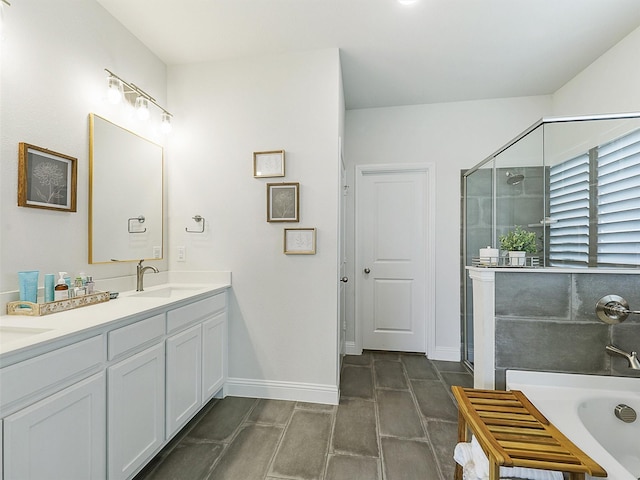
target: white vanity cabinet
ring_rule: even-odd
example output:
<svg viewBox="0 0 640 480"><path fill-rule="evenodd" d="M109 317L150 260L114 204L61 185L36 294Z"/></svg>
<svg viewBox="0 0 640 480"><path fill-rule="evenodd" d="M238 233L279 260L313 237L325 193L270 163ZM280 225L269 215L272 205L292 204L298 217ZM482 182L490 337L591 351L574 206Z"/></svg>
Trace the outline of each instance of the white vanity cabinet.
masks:
<svg viewBox="0 0 640 480"><path fill-rule="evenodd" d="M165 383L165 351L164 347L165 315L161 314L109 332L109 359L114 361L108 368L108 478L115 480L130 478L164 443Z"/></svg>
<svg viewBox="0 0 640 480"><path fill-rule="evenodd" d="M167 348L166 423L166 439L171 438L200 408L208 400L223 386L225 377L226 339L226 294L219 294L214 296L167 312L167 326L168 336L166 344Z"/></svg>
<svg viewBox="0 0 640 480"><path fill-rule="evenodd" d="M38 402L4 419L5 442L5 474L7 479L66 479L70 480L101 479L105 478L105 461L104 457L105 443L105 379L103 373L99 373Z"/></svg>
<svg viewBox="0 0 640 480"><path fill-rule="evenodd" d="M167 402L166 415L167 440L198 411L202 401L202 328L200 324L168 338L166 343L167 357L167 383L166 398Z"/></svg>
<svg viewBox="0 0 640 480"><path fill-rule="evenodd" d="M115 313L102 323L89 328L75 330L55 340L30 346L33 350L0 353L0 480L92 480L124 480L133 478L203 406L211 397L222 389L226 380L227 322L225 286L192 299L188 297L163 303L153 298L144 300L149 307L144 309L135 301L114 304ZM54 320L64 322L73 317L73 312L63 312Z"/></svg>
<svg viewBox="0 0 640 480"><path fill-rule="evenodd" d="M224 386L227 374L226 369L227 347L227 314L226 309L219 311L207 320L203 322L202 327L203 332L202 388L203 402L207 401Z"/></svg>
<svg viewBox="0 0 640 480"><path fill-rule="evenodd" d="M106 383L103 368L105 357L103 336L100 335L3 368L0 372L2 387L0 397L3 419L3 478L7 480L18 479L22 480L51 478L75 480L106 478Z"/></svg>

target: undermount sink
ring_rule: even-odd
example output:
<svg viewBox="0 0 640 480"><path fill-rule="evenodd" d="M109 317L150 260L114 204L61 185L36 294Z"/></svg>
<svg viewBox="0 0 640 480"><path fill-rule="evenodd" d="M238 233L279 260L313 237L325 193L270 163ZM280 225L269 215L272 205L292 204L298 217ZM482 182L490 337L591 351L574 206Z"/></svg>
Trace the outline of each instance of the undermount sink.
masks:
<svg viewBox="0 0 640 480"><path fill-rule="evenodd" d="M32 336L51 331L53 329L39 328L17 327L3 326L0 329L0 344L4 344L12 342L19 340L25 339Z"/></svg>
<svg viewBox="0 0 640 480"><path fill-rule="evenodd" d="M200 289L196 287L186 286L168 286L163 288L147 290L135 293L130 295L132 297L145 297L164 298L168 298L180 295L187 295L191 293L194 293Z"/></svg>

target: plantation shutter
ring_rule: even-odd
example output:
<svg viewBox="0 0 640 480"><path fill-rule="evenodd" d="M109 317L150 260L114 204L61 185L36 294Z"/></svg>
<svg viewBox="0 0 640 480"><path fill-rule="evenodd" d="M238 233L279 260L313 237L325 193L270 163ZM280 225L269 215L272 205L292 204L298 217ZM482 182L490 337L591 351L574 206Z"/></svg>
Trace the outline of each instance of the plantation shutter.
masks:
<svg viewBox="0 0 640 480"><path fill-rule="evenodd" d="M551 167L550 168L550 217L557 222L550 225L549 254L550 266L589 266L589 230L590 208L589 175L589 152Z"/></svg>
<svg viewBox="0 0 640 480"><path fill-rule="evenodd" d="M597 266L640 265L640 209L640 129L599 148L597 164L598 173L597 196Z"/></svg>

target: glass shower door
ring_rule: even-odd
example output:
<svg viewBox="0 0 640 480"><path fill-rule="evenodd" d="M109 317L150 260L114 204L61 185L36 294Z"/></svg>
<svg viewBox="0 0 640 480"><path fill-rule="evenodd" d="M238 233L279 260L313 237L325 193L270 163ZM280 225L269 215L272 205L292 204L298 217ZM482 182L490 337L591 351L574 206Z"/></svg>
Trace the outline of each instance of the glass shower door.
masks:
<svg viewBox="0 0 640 480"><path fill-rule="evenodd" d="M463 175L463 253L463 266L472 266L472 257L478 256L479 249L491 245L493 240L493 162L489 162L471 173ZM463 359L469 366L473 366L474 360L473 327L473 306L472 283L467 271L463 267L462 276L462 289L463 306L462 319Z"/></svg>

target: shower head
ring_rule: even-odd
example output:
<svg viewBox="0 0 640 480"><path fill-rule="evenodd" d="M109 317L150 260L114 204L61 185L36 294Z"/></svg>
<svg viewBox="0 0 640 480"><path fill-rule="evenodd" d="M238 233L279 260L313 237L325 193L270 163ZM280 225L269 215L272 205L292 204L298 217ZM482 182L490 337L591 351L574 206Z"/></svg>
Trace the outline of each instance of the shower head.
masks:
<svg viewBox="0 0 640 480"><path fill-rule="evenodd" d="M520 174L514 174L510 172L506 171L507 180L507 184L510 185L517 185L521 183L524 179L524 175Z"/></svg>

